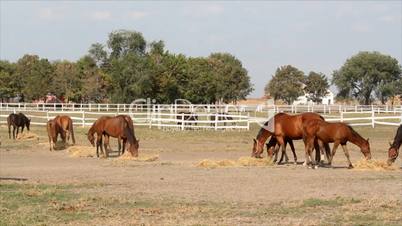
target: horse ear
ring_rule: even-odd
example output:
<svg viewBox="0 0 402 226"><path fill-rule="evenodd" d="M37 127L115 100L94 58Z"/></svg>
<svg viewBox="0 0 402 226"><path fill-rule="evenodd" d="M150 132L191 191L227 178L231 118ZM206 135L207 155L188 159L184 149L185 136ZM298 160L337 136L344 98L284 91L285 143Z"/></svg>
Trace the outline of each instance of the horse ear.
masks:
<svg viewBox="0 0 402 226"><path fill-rule="evenodd" d="M369 138L367 138L367 142L369 142Z"/></svg>
<svg viewBox="0 0 402 226"><path fill-rule="evenodd" d="M256 144L257 143L256 139L253 139L254 143Z"/></svg>

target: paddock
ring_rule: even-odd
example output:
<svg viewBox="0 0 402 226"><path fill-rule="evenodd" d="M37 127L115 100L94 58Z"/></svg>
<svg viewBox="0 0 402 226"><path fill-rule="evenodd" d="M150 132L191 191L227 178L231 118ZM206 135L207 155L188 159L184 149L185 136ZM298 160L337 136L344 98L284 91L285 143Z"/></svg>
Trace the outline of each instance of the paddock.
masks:
<svg viewBox="0 0 402 226"><path fill-rule="evenodd" d="M291 163L282 165L268 164L261 166L240 166L209 168L199 167L199 163L204 160L234 160L251 155L252 141L260 127L253 123L248 130L161 130L156 127L135 127L136 134L140 141L139 155L158 156L150 161L125 160L115 157L98 159L86 138L88 127L74 126L78 147L84 146L94 153L81 157L73 156L67 149L49 152L45 127L38 125L31 126L31 133L38 136L15 141L8 139L7 129L4 125L0 126L1 145L0 150L0 206L2 214L0 225L42 223L50 224L89 225L101 224L106 225L128 224L161 225L240 225L281 225L285 224L320 225L359 225L376 224L399 225L402 221L402 162L399 156L391 170L375 169L347 169L347 161L341 149L335 155L332 168L309 169L300 165L304 159L304 146L302 141L295 141L295 146L299 161L298 165ZM386 161L388 148L396 130L394 126L376 125L374 129L370 126L354 127L364 138L370 138L372 158ZM348 144L350 150L352 163L359 161L363 156L358 148L352 144ZM112 139L112 149L117 150L116 140Z"/></svg>

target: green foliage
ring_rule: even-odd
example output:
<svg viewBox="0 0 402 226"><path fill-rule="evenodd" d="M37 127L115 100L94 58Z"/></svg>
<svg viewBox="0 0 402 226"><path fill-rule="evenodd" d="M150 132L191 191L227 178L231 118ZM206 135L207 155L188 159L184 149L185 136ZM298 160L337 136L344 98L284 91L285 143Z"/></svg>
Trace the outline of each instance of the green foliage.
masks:
<svg viewBox="0 0 402 226"><path fill-rule="evenodd" d="M6 62L0 62L0 81L4 81L0 86L0 98L9 98L20 94L27 101L43 98L49 91L68 101L79 102L102 102L107 101L123 103L129 103L138 98L154 98L160 103L172 103L176 99L187 99L195 103L231 102L245 98L252 90L249 76L239 60L227 53L218 53L212 54L207 58L189 58L181 54L172 54L165 50L164 41L151 42L147 51L147 43L140 32L126 30L119 30L110 33L106 45L99 43L92 44L89 49L88 54L76 62L58 61L51 63L46 59L41 59L37 56L26 55L18 61L16 65Z"/></svg>
<svg viewBox="0 0 402 226"><path fill-rule="evenodd" d="M379 98L383 103L390 97L392 97L397 94L398 88L396 84L402 79L401 68L396 59L378 52L361 52L346 61L344 65L338 70L333 72L333 82L338 88L340 92L339 92L338 96L345 97L354 97L364 104L370 104L375 98Z"/></svg>
<svg viewBox="0 0 402 226"><path fill-rule="evenodd" d="M15 84L17 83L16 78L15 80L14 74L16 69L16 65L7 61L4 61L0 60L0 100L1 100L14 97L17 93L17 89Z"/></svg>
<svg viewBox="0 0 402 226"><path fill-rule="evenodd" d="M312 101L316 103L321 103L323 97L325 97L328 93L327 89L329 88L329 84L327 79L325 75L321 73L318 73L311 71L307 77L306 77L304 90L308 96L307 99Z"/></svg>
<svg viewBox="0 0 402 226"><path fill-rule="evenodd" d="M290 65L285 65L287 66L282 66L278 68L275 74L266 86L265 91L266 95L270 95L276 100L280 99L285 101L287 104L291 104L300 96L304 94L303 89L303 85L305 81L305 77L303 72L296 68Z"/></svg>

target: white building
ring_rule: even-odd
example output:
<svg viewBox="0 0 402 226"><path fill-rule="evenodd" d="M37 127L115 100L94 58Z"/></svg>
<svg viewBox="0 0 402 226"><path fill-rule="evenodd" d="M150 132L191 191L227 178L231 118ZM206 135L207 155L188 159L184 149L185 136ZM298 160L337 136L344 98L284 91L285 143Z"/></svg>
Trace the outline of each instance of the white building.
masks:
<svg viewBox="0 0 402 226"><path fill-rule="evenodd" d="M330 105L334 104L334 96L333 92L328 89L327 90L327 94L326 96L322 98L322 102L319 104ZM309 101L307 97L309 96L306 94L302 96L299 96L296 101L293 102L293 105L300 105L298 104L305 105L310 105L315 104L311 100Z"/></svg>

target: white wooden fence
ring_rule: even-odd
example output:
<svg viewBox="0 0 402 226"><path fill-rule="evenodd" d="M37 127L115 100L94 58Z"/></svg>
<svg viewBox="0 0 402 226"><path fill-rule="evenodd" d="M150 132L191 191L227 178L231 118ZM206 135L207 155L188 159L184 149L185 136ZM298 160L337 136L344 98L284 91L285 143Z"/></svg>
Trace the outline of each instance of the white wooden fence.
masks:
<svg viewBox="0 0 402 226"><path fill-rule="evenodd" d="M203 106L193 106L193 110L197 110L194 107L206 109L206 112L198 111L195 115L199 118L195 121L186 120L185 114L177 113L183 109L191 110L191 105L178 105L174 106L162 105L138 106L136 111L129 111L123 107L125 105L117 105L117 108L124 110L112 112L110 107L103 110L106 106L96 105L96 111L79 111L76 109L69 111L66 105L60 108L53 106L48 110L49 106L44 107L40 105L38 110L35 105L20 103L16 105L8 104L3 103L0 107L0 124L6 124L6 119L11 112L21 112L30 117L32 125L45 125L48 120L53 118L57 115L69 115L73 120L76 125L87 126L91 125L98 118L103 115L107 115L114 116L120 114L127 114L131 116L136 126L144 126L161 128L174 128L182 130L189 129L210 129L214 130L225 129L249 130L252 123L263 123L268 120L268 117L278 112L288 112L299 113L300 110L304 110L317 112L317 106L303 109L286 106L275 106L265 109L269 114L265 117L257 116L255 112L253 116L250 116L250 112L237 112L231 111L230 114L208 113L207 105ZM331 112L330 108L321 109L328 114L323 114L327 121L336 122L346 122L353 126L370 126L374 128L377 125L399 126L402 122L402 110L397 107L387 107L383 106L375 108L367 106L363 107L351 106L343 106L341 111ZM94 106L86 105L79 109L91 108ZM220 110L224 111L226 107L219 106ZM209 105L209 111L213 107ZM140 106L144 109L139 110ZM97 110L101 107L103 109Z"/></svg>

